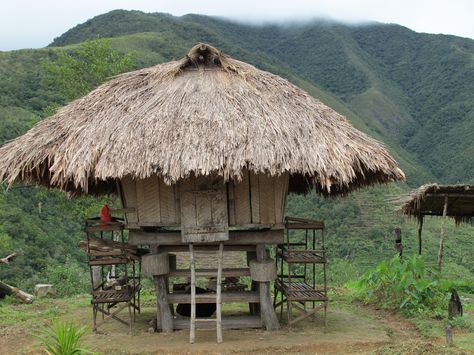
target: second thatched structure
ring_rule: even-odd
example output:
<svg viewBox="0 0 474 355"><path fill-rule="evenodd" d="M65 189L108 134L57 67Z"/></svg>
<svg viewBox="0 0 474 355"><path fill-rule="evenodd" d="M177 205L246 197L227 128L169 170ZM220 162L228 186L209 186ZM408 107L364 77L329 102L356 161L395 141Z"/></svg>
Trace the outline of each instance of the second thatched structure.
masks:
<svg viewBox="0 0 474 355"><path fill-rule="evenodd" d="M418 227L419 255L422 251L422 234L424 219L425 216L439 216L443 217L440 233L440 241L438 255L438 269L441 270L442 264L442 258L444 253L445 223L447 217L451 217L455 219L456 224L471 222L474 217L474 185L466 184L446 185L434 184L424 185L413 191L407 196L401 199L398 211L409 216L417 219Z"/></svg>

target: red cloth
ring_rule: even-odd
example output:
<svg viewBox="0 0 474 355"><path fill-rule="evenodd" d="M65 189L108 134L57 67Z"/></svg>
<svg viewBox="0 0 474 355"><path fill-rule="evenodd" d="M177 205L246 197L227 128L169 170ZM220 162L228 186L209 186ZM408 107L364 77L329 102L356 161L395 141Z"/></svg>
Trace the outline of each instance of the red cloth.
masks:
<svg viewBox="0 0 474 355"><path fill-rule="evenodd" d="M110 209L106 203L102 208L100 214L100 220L104 222L110 222L112 221L112 217L110 213Z"/></svg>

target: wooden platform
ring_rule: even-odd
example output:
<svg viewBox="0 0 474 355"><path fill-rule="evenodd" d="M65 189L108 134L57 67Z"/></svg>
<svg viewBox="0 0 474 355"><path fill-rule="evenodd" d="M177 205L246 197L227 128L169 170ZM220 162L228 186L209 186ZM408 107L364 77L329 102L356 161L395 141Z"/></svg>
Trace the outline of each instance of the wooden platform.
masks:
<svg viewBox="0 0 474 355"><path fill-rule="evenodd" d="M228 292L222 292L222 303L237 303L241 302L250 303L260 303L259 292L257 291L230 291ZM173 304L181 303L186 304L191 304L191 295L184 293L171 293L167 295L168 303ZM216 293L205 293L201 294L196 294L196 303L215 303L216 297Z"/></svg>
<svg viewBox="0 0 474 355"><path fill-rule="evenodd" d="M317 250L297 250L295 249L291 250L283 249L279 249L278 252L281 257L288 263L299 263L318 264L322 264L327 262L327 260L321 251Z"/></svg>
<svg viewBox="0 0 474 355"><path fill-rule="evenodd" d="M275 285L286 297L290 301L320 301L325 302L329 300L325 295L323 290L315 290L309 285L305 282L297 281L293 281L289 282L287 281L277 280Z"/></svg>
<svg viewBox="0 0 474 355"><path fill-rule="evenodd" d="M256 328L262 328L262 324L260 316L226 316L222 317L222 329L233 329ZM175 330L181 330L190 328L190 318L184 317L178 317L173 320L173 326ZM215 329L215 324L211 322L199 322L195 325L197 329ZM160 329L160 327L157 328Z"/></svg>

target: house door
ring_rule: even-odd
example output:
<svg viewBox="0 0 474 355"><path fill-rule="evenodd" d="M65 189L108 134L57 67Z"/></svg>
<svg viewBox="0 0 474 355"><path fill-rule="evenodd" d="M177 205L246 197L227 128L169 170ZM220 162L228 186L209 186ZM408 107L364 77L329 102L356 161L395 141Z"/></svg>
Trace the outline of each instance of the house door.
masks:
<svg viewBox="0 0 474 355"><path fill-rule="evenodd" d="M213 242L229 240L228 226L227 195L226 190L226 186L221 177L191 177L180 182L181 228L182 241L186 243Z"/></svg>

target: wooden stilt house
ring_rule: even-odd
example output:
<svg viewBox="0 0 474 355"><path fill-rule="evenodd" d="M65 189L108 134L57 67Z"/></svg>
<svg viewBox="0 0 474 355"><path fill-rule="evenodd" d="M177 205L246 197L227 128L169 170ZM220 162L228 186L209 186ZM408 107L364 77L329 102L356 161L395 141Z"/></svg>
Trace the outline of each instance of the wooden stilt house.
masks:
<svg viewBox="0 0 474 355"><path fill-rule="evenodd" d="M182 59L120 75L63 108L55 115L39 123L24 135L0 148L0 180L11 183L25 181L61 189L75 195L117 192L122 200L130 243L149 246L153 253L142 261L146 273L155 276L158 304L158 325L164 332L187 325L174 318L168 304L210 302L192 295L173 293L168 282L175 276L191 276L190 271L177 268L169 256L176 252L223 247L224 254L230 251L245 251L254 262L248 267L219 270L218 278L249 275L254 281L252 289L240 292L217 291L216 303L241 301L260 305L260 316L221 323L225 327L263 326L275 330L279 325L271 303L270 284L276 276L275 263L268 260L267 247L283 243L285 206L288 193L306 193L312 190L325 194L346 193L360 186L404 180L404 175L395 161L381 144L351 126L344 117L286 80L229 57L210 45L198 44ZM195 269L197 275L207 275L212 272ZM215 259L220 266L222 256Z"/></svg>

